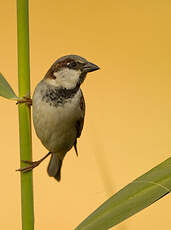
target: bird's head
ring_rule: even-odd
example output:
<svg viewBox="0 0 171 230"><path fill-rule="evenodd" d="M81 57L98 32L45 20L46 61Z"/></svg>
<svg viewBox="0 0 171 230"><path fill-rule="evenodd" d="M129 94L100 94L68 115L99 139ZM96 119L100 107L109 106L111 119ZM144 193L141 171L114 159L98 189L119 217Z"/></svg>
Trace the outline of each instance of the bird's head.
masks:
<svg viewBox="0 0 171 230"><path fill-rule="evenodd" d="M55 87L60 87L68 89L71 89L77 86L80 86L81 84L84 80L88 72L90 72L98 70L99 68L98 66L77 55L68 55L60 58L56 60L56 61L51 67L48 71L44 78L47 84L51 85Z"/></svg>

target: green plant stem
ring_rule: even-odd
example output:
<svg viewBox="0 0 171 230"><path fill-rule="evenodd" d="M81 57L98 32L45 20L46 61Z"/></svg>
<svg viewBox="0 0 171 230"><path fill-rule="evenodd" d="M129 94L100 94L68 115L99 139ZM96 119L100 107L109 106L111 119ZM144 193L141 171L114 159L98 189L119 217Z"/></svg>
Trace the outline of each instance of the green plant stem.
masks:
<svg viewBox="0 0 171 230"><path fill-rule="evenodd" d="M18 79L19 97L30 97L30 75L29 52L29 30L28 7L28 0L17 0L17 24L18 46ZM22 222L22 230L34 230L34 219L33 196L33 190L32 171L27 173L21 173L21 200ZM31 131L31 121L30 108L27 104L19 104L19 124L20 146L20 164L21 168L25 166L24 160L32 160L32 154Z"/></svg>

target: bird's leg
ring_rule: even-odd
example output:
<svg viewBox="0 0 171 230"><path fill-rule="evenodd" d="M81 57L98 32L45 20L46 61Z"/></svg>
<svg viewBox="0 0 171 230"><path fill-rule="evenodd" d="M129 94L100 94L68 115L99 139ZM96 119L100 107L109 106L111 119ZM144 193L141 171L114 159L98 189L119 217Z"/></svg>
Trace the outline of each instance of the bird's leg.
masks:
<svg viewBox="0 0 171 230"><path fill-rule="evenodd" d="M77 139L75 139L74 147L77 157L78 157L77 142Z"/></svg>
<svg viewBox="0 0 171 230"><path fill-rule="evenodd" d="M30 161L23 161L23 162L28 164L31 166L26 166L26 167L15 170L17 171L24 172L22 173L28 172L32 170L36 167L44 160L52 153L50 151L49 153L44 156L44 157L37 161L32 161L34 162Z"/></svg>
<svg viewBox="0 0 171 230"><path fill-rule="evenodd" d="M23 97L23 99L19 100L18 99L16 104L26 103L27 105L31 106L32 104L32 99L27 97Z"/></svg>

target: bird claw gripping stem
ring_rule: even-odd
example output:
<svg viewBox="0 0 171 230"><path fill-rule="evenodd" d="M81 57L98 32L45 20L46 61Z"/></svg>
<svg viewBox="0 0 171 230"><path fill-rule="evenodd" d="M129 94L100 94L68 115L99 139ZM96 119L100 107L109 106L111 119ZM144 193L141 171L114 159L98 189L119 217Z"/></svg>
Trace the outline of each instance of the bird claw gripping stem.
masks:
<svg viewBox="0 0 171 230"><path fill-rule="evenodd" d="M39 160L37 161L31 161L23 160L22 162L26 163L30 166L23 167L25 168L20 168L15 171L17 171L25 173L31 171L35 168L43 161L50 155L51 155L51 152L48 153L43 157Z"/></svg>
<svg viewBox="0 0 171 230"><path fill-rule="evenodd" d="M16 105L17 104L25 103L30 106L32 105L32 99L27 97L23 97L22 99L17 100L17 101Z"/></svg>
<svg viewBox="0 0 171 230"><path fill-rule="evenodd" d="M24 161L22 162L26 163L30 165L23 168L20 168L15 171L18 171L23 172L23 173L31 171L41 163L40 159L39 161L33 161L35 162L29 161Z"/></svg>

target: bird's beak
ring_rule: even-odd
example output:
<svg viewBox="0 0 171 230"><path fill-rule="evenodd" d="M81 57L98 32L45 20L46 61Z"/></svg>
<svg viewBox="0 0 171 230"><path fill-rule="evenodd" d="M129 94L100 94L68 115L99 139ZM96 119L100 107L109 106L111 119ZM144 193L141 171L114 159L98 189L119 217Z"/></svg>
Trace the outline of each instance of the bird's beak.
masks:
<svg viewBox="0 0 171 230"><path fill-rule="evenodd" d="M89 73L87 72L92 72L97 70L100 69L98 66L90 62L88 62L84 65L83 70L84 72Z"/></svg>

